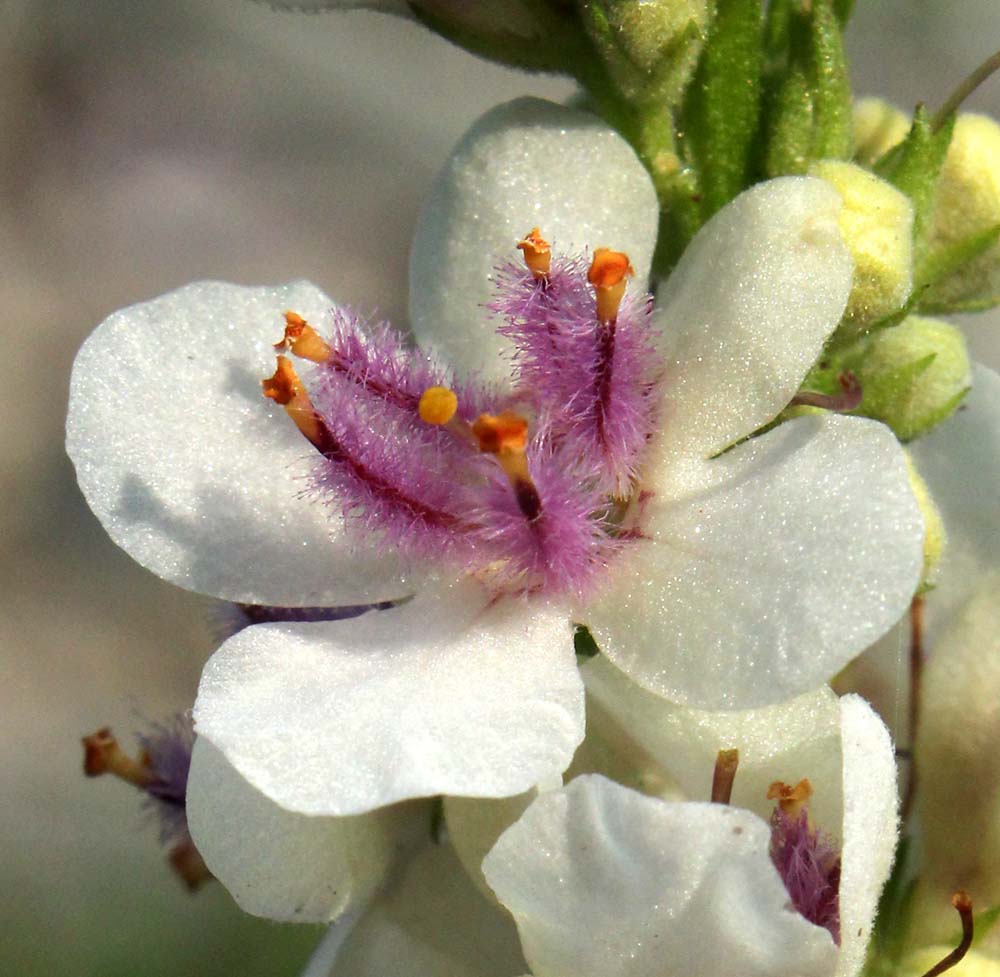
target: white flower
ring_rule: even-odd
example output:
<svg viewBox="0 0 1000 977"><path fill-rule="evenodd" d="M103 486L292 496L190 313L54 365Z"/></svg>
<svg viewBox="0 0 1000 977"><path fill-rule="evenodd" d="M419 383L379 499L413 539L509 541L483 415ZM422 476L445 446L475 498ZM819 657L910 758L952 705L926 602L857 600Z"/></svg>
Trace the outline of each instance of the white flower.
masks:
<svg viewBox="0 0 1000 977"><path fill-rule="evenodd" d="M861 971L879 892L889 871L896 839L896 788L893 750L884 726L861 699L817 691L780 706L740 712L697 712L674 707L637 688L596 659L587 665L588 684L605 706L627 715L689 800L669 801L643 795L596 774L578 777L563 788L542 792L502 835L482 865L487 879L516 921L534 977L673 977L785 975L850 977ZM446 845L415 857L398 890L380 895L345 940L339 954L307 971L311 976L367 977L404 971L409 977L508 977L518 973L509 944L517 939L469 886ZM809 817L841 856L839 890L841 944L792 908L791 896L770 855L772 802L766 796L774 780L793 782L806 775L813 785ZM736 747L741 755L730 806L707 803L718 749ZM325 950L344 933L334 927Z"/></svg>
<svg viewBox="0 0 1000 977"><path fill-rule="evenodd" d="M194 285L111 316L87 341L74 364L67 444L86 498L116 542L148 568L174 583L232 601L293 607L373 603L416 596L399 607L349 620L257 624L225 642L206 666L195 710L197 730L263 796L289 812L345 818L435 794L511 796L565 769L583 733L583 688L575 665L569 620L588 623L605 653L641 684L690 705L734 708L772 702L817 686L891 625L909 601L920 571L922 527L898 446L887 429L870 421L832 416L802 418L714 457L767 422L788 402L841 316L852 273L835 221L840 200L827 184L791 177L747 191L707 224L658 298L666 376L661 427L647 458L640 540L609 568L595 599L569 612L561 597L497 598L475 576L464 579L378 551L350 532L350 513L303 500L304 477L317 458L286 418L260 398L259 386L284 309L322 325L333 303L310 284L252 289L214 283ZM527 99L488 113L456 149L418 229L413 259L413 326L419 338L465 368L495 369L495 333L483 323L492 261L538 221L564 250L605 243L628 247L640 281L647 275L658 214L652 187L627 144L591 116ZM207 773L211 754L197 751L190 789L217 794L193 805L271 843L258 796L237 781ZM207 863L221 878L241 872L224 832L193 828ZM287 918L299 896L284 883L255 909Z"/></svg>

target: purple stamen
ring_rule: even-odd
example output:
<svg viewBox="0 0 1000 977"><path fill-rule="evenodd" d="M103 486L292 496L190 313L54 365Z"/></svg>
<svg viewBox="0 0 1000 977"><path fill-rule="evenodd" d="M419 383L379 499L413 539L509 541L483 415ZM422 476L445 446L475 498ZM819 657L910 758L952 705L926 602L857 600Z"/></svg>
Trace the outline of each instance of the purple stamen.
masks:
<svg viewBox="0 0 1000 977"><path fill-rule="evenodd" d="M187 835L186 804L186 790L195 735L190 713L180 713L164 723L153 724L148 731L137 736L143 752L143 757L152 775L152 780L145 788L150 805L159 817L161 842L179 841Z"/></svg>
<svg viewBox="0 0 1000 977"><path fill-rule="evenodd" d="M796 814L787 813L778 806L771 817L772 833L770 851L771 858L787 889L794 908L809 921L828 930L836 943L840 944L839 889L841 865L840 853L830 839L810 826L808 811L804 808Z"/></svg>

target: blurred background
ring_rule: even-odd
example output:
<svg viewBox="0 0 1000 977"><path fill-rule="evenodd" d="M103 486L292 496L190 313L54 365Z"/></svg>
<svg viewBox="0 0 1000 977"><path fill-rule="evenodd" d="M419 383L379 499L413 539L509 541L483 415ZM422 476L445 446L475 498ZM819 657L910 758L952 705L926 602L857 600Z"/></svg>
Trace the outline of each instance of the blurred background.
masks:
<svg viewBox="0 0 1000 977"><path fill-rule="evenodd" d="M207 602L162 583L114 548L82 501L62 445L69 370L75 351L89 331L113 310L202 277L251 284L309 277L338 300L404 322L408 241L421 199L452 145L476 116L497 102L528 93L564 99L571 87L560 80L519 75L478 61L400 19L367 11L309 16L282 14L243 0L0 0L0 344L3 350L1 499L0 722L5 747L0 767L0 974L81 976L296 975L320 930L271 924L244 916L217 884L192 897L174 879L135 797L119 782L83 780L79 736L107 723L131 750L133 730L191 704L211 644ZM1000 44L1000 6L993 0L860 0L849 40L858 93L880 94L907 108L922 100L936 107L961 78ZM968 324L976 357L1000 368L1000 319L993 315ZM1000 117L1000 78L975 95L970 105Z"/></svg>

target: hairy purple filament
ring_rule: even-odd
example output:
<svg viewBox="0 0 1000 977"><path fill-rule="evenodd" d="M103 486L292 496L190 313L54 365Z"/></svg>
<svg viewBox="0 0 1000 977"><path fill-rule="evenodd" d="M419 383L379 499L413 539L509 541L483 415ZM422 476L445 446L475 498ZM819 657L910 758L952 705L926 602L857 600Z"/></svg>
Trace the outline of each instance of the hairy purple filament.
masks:
<svg viewBox="0 0 1000 977"><path fill-rule="evenodd" d="M840 944L839 888L841 865L840 853L828 838L810 826L808 811L803 809L796 815L787 814L778 807L771 817L772 833L770 851L771 858L787 889L794 908L809 921L828 930L836 943Z"/></svg>
<svg viewBox="0 0 1000 977"><path fill-rule="evenodd" d="M149 797L149 803L159 817L161 842L179 841L187 836L186 793L194 739L193 723L190 713L182 713L165 722L153 724L149 731L138 736L142 751L153 778L145 790Z"/></svg>
<svg viewBox="0 0 1000 977"><path fill-rule="evenodd" d="M320 432L313 442L325 459L315 472L314 485L323 499L338 505L368 538L421 559L444 560L486 579L500 591L547 591L584 593L602 568L636 535L623 531L614 518L616 506L635 493L637 471L655 423L656 387L649 296L624 300L615 325L599 323L585 258L556 260L549 277L539 280L525 269L505 265L497 272L497 298L489 309L502 320L499 331L513 341L515 353L512 387L505 396L479 382L457 383L448 371L408 348L387 326L366 330L358 318L334 309L328 359L314 367L306 380ZM530 437L523 454L530 478L510 477L494 455L482 452L476 440L421 420L418 409L422 392L433 386L449 387L458 397L457 425L469 429L478 416L513 406L528 419Z"/></svg>
<svg viewBox="0 0 1000 977"><path fill-rule="evenodd" d="M212 622L218 641L224 640L253 624L284 622L317 622L343 620L357 617L372 610L385 610L394 606L392 600L373 604L349 605L330 607L311 606L303 607L288 607L268 605L240 604L224 604L214 613Z"/></svg>

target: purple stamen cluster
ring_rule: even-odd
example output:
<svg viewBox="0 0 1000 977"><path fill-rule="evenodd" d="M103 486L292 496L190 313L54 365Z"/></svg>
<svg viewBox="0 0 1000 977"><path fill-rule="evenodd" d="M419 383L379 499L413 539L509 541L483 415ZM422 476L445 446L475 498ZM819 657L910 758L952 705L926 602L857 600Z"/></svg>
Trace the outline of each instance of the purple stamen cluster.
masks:
<svg viewBox="0 0 1000 977"><path fill-rule="evenodd" d="M405 345L397 333L383 325L371 328L345 310L335 310L327 339L332 354L305 377L314 409L325 430L314 485L320 497L341 506L349 521L379 546L475 572L498 591L585 593L596 575L635 534L622 529L623 504L633 493L638 466L654 426L657 379L650 326L651 297L627 298L615 323L598 323L585 258L554 261L552 273L542 281L512 264L497 270L497 299L488 307L515 348L511 387L504 393L474 379L459 383L449 371ZM510 408L529 421L525 458L531 483L528 490L468 433L482 413L499 414ZM459 398L455 424L437 427L420 419L420 396L433 385L451 388Z"/></svg>
<svg viewBox="0 0 1000 977"><path fill-rule="evenodd" d="M161 843L184 841L188 836L186 813L186 800L187 784L195 735L191 713L178 713L168 721L153 724L147 732L138 735L144 761L154 778L145 788L149 805L159 818Z"/></svg>
<svg viewBox="0 0 1000 977"><path fill-rule="evenodd" d="M511 262L497 268L498 297L489 307L505 321L499 331L514 343L515 384L521 389L545 391L544 422L570 453L588 460L593 476L604 490L620 498L627 497L636 480L639 461L655 425L660 370L655 352L655 334L650 326L652 295L625 295L614 322L595 325L594 293L587 279L588 262L585 257L555 258L548 278L538 280Z"/></svg>
<svg viewBox="0 0 1000 977"><path fill-rule="evenodd" d="M223 641L251 625L266 623L285 622L289 623L335 621L353 618L373 610L385 610L395 605L390 601L371 604L347 605L332 607L315 606L293 607L267 605L224 603L211 615L211 622L217 641Z"/></svg>
<svg viewBox="0 0 1000 977"><path fill-rule="evenodd" d="M839 888L841 865L840 853L830 839L810 825L808 812L804 808L796 815L788 814L778 806L771 817L772 832L770 850L771 858L788 891L793 906L807 920L828 930L836 943L840 943Z"/></svg>

